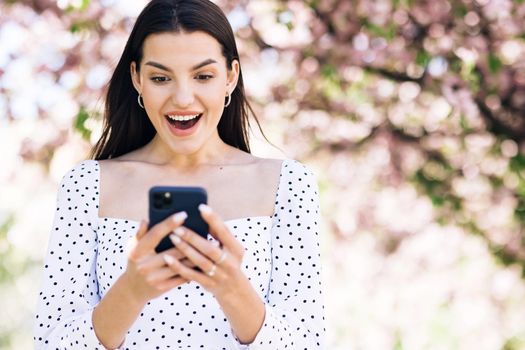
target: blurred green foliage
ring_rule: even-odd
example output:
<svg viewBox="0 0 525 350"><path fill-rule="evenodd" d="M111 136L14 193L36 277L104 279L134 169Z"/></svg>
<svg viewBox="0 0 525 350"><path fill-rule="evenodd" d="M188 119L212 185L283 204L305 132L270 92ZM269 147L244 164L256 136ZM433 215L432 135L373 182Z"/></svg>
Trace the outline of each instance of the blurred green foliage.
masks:
<svg viewBox="0 0 525 350"><path fill-rule="evenodd" d="M85 139L89 141L91 136L92 131L88 128L86 126L86 121L88 121L91 117L89 112L83 107L81 107L74 121L74 125L73 126L76 131Z"/></svg>
<svg viewBox="0 0 525 350"><path fill-rule="evenodd" d="M522 57L525 51L524 1L414 1L410 0L366 1L309 0L305 2L289 1L232 1L219 2L226 12L235 11L246 17L236 32L241 44L242 60L261 70L255 85L267 86L267 91L257 97L257 106L278 137L285 141L290 156L316 165L321 170L320 188L327 204L326 225L335 244L328 259L349 258L344 246L356 239L354 233L371 232L375 235L374 250L385 254L381 265L388 266L392 256L403 256L404 243L436 223L444 227L457 227L482 240L502 269L518 267L525 280L525 76ZM100 97L92 92L104 88L89 86L87 77L101 67L112 67L121 48L115 42L124 42L133 18L116 10L119 2L79 1L7 1L0 4L0 24L19 22L24 29L37 18L54 18L44 23L57 32L42 55L50 60L34 61L35 89L46 92L49 85L37 85L46 77L66 91L61 96L76 106L67 124L41 101L33 101L37 111L34 122L49 121L55 127L73 129L88 145L100 129L101 114L93 102ZM8 233L17 224L10 212L0 227L0 286L6 286L28 271L35 260L19 252L8 238ZM447 302L438 305L426 328L429 343L449 349L460 349L464 336L451 329L455 298L459 292L451 295ZM64 132L48 133L48 138L23 139L17 151L25 164L39 163L49 171L65 143ZM15 99L28 91L0 85L6 104L17 107L6 108L5 120L15 125L30 113L16 113L21 104ZM517 327L500 325L506 331L494 330L503 339L498 350L525 349L524 334L516 331ZM388 329L389 349L411 350L406 329L418 327L408 324ZM517 318L522 312L512 302L492 301L504 320ZM27 54L50 34L38 37L38 30L32 30L22 51ZM0 329L0 349L12 346L12 329ZM431 212L428 218L417 209L430 202ZM336 339L344 339L349 329L334 329ZM0 67L0 77L15 68L14 64ZM276 61L264 66L269 51L276 55ZM410 281L399 282L390 292L395 293ZM414 198L402 193L405 188L415 189ZM10 53L9 60L15 61L23 55ZM58 23L63 26L63 33L52 27ZM483 296L496 300L488 289ZM455 257L463 268L464 257ZM356 343L362 334L352 333ZM402 317L397 312L386 318ZM365 294L376 289L373 284Z"/></svg>

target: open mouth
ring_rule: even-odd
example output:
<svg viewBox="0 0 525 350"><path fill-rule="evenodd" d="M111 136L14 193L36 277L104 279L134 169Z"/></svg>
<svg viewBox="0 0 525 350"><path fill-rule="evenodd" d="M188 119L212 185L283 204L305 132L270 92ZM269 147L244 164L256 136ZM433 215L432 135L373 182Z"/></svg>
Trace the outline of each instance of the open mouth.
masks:
<svg viewBox="0 0 525 350"><path fill-rule="evenodd" d="M165 116L168 121L171 125L177 129L184 130L188 129L194 126L199 121L202 116L202 114L203 113L191 116L181 116L167 115Z"/></svg>

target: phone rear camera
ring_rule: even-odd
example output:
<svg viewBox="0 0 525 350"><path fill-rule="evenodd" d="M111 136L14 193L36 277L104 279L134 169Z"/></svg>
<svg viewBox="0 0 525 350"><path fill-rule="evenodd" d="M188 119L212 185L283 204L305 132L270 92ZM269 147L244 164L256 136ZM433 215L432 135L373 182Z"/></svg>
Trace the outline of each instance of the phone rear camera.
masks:
<svg viewBox="0 0 525 350"><path fill-rule="evenodd" d="M155 200L153 202L154 208L158 209L162 209L163 208L163 204L162 200L153 199Z"/></svg>
<svg viewBox="0 0 525 350"><path fill-rule="evenodd" d="M170 207L172 203L171 193L169 192L165 192L161 193L154 193L153 198L153 204L156 209L166 209Z"/></svg>
<svg viewBox="0 0 525 350"><path fill-rule="evenodd" d="M171 193L169 192L165 192L163 196L163 203L168 206L172 203Z"/></svg>

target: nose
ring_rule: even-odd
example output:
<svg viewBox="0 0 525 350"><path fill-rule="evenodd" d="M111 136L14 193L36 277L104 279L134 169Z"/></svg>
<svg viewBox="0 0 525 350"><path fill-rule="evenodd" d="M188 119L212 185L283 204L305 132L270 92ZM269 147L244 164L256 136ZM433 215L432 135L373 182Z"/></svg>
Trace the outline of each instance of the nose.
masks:
<svg viewBox="0 0 525 350"><path fill-rule="evenodd" d="M172 92L172 101L176 106L181 108L188 107L192 105L194 101L194 93L192 88L190 84L184 83L178 83Z"/></svg>

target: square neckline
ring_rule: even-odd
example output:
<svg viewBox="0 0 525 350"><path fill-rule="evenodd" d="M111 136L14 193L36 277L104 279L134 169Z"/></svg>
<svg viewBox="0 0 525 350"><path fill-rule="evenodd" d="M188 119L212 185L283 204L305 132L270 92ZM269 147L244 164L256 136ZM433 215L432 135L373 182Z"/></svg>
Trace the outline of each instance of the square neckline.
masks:
<svg viewBox="0 0 525 350"><path fill-rule="evenodd" d="M276 204L282 184L285 165L288 161L288 159L282 159L279 175L279 180L277 188L275 193L274 200L274 210L272 215L247 216L243 217L235 218L227 220L223 220L224 223L227 223L241 221L248 221L260 219L265 220L272 220L276 214L277 208ZM107 216L99 216L101 179L100 162L97 160L93 160L97 167L98 190L97 201L97 221L124 221L128 223L134 223L138 224L141 222L136 220L124 218Z"/></svg>

